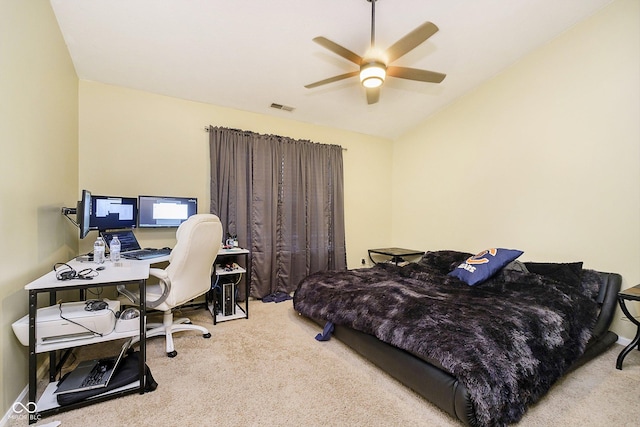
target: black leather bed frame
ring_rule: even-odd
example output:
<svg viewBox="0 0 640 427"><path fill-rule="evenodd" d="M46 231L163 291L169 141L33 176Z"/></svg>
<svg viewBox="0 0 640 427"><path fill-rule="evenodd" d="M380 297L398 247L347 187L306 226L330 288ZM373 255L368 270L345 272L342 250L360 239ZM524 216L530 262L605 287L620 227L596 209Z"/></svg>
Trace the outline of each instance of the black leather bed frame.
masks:
<svg viewBox="0 0 640 427"><path fill-rule="evenodd" d="M415 355L381 341L375 337L347 327L335 325L333 336L350 347L403 384L460 421L465 425L474 426L478 425L466 388L453 376L439 367L435 362L426 361ZM617 295L620 290L622 278L619 274L598 272L602 279L598 300L601 306L599 316L593 330L592 336L582 357L572 366L572 370L582 365L602 353L617 341L618 336L609 330L617 307ZM324 321L314 319L319 325L324 326Z"/></svg>

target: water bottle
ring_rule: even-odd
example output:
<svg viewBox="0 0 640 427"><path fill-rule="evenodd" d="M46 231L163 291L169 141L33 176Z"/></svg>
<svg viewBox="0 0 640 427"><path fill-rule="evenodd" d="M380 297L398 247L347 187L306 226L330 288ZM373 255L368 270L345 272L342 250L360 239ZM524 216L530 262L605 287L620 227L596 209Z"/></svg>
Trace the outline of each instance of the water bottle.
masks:
<svg viewBox="0 0 640 427"><path fill-rule="evenodd" d="M110 248L110 257L111 261L115 264L119 262L120 260L121 244L117 236L114 236L111 241Z"/></svg>
<svg viewBox="0 0 640 427"><path fill-rule="evenodd" d="M99 236L95 242L93 251L94 261L99 264L103 264L105 261L105 243L101 236Z"/></svg>

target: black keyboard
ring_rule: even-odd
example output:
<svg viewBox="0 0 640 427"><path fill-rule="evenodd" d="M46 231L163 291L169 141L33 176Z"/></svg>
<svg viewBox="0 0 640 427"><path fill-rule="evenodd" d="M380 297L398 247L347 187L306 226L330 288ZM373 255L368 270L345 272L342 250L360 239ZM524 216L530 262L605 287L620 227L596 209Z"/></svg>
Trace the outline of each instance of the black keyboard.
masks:
<svg viewBox="0 0 640 427"><path fill-rule="evenodd" d="M126 253L121 255L125 258L141 260L169 255L171 253L171 249L166 249L142 249Z"/></svg>
<svg viewBox="0 0 640 427"><path fill-rule="evenodd" d="M90 373L81 384L81 387L86 387L95 385L101 383L105 374L110 368L114 363L105 362L105 363L101 362L101 363L96 364Z"/></svg>

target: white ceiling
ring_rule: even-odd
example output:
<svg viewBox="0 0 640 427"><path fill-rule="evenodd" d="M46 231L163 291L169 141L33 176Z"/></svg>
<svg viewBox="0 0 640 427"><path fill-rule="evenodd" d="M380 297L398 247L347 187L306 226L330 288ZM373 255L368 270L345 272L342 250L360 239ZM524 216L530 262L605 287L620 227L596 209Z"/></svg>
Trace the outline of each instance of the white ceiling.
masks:
<svg viewBox="0 0 640 427"><path fill-rule="evenodd" d="M366 0L329 0L317 1L283 0L50 0L79 78L186 99L389 138L397 137L437 111L612 1L608 0L377 0L376 5L376 45L384 49L424 22L431 21L441 30L406 55L395 61L394 65L438 71L448 75L440 85L388 78L382 89L379 104L367 105L365 94L356 77L313 89L306 89L303 85L358 69L357 66L312 42L313 37L323 36L363 56L370 44L371 4ZM294 107L292 112L270 108L272 102Z"/></svg>

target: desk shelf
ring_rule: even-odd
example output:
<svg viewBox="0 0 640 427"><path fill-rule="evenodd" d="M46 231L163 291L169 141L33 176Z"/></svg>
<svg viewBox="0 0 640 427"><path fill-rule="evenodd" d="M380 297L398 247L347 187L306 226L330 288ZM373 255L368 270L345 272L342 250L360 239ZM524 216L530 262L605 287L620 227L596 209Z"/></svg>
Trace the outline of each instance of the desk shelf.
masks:
<svg viewBox="0 0 640 427"><path fill-rule="evenodd" d="M73 406L71 405L62 406L57 403L57 399L55 393L57 386L57 382L51 382L45 389L37 404L38 412L44 412L55 413L67 410L67 406ZM137 392L140 387L140 381L136 381L132 383L86 399L86 403L94 403L116 397Z"/></svg>
<svg viewBox="0 0 640 427"><path fill-rule="evenodd" d="M36 343L38 293L48 293L50 306L56 305L56 292L78 290L82 291L88 288L97 287L115 286L120 284L137 283L141 294L146 296L146 281L149 276L149 263L128 261L119 267L106 263L107 268L91 280L59 281L54 272L50 272L28 284L25 287L29 294L29 372L28 401L36 404L37 412L29 413L29 424L35 423L43 417L93 404L128 394L136 393L143 394L145 389L146 338L145 324L146 308L142 297L140 303L140 323L137 330L118 333L114 331L105 335L66 341L60 341L43 344ZM54 392L57 388L57 378L61 369L57 362L58 352L81 346L139 336L139 373L140 381L70 405L59 405ZM37 396L37 354L49 353L49 383L40 397ZM87 266L72 259L68 264L77 271Z"/></svg>
<svg viewBox="0 0 640 427"><path fill-rule="evenodd" d="M216 258L211 290L207 296L207 307L212 316L214 325L220 322L239 319L248 318L248 306L250 275L249 256L249 250L240 248L234 248L230 249L221 249ZM245 298L245 303L243 308L238 302L236 298L238 292L238 286L242 286L242 282L244 282ZM233 312L225 315L223 308L227 304L232 304ZM226 286L231 286L231 295L225 296ZM235 268L230 269L223 266L229 263L233 264ZM220 293L219 300L215 291Z"/></svg>
<svg viewBox="0 0 640 427"><path fill-rule="evenodd" d="M215 273L217 276L221 276L239 274L244 274L248 271L247 270L239 266L236 267L231 270L226 269L220 265L216 265L216 269Z"/></svg>
<svg viewBox="0 0 640 427"><path fill-rule="evenodd" d="M240 304L236 303L235 308L237 313L229 315L226 315L218 313L216 315L216 323L225 322L225 321L248 318L247 314ZM211 302L207 304L210 312L213 312L214 308Z"/></svg>
<svg viewBox="0 0 640 427"><path fill-rule="evenodd" d="M139 335L139 328L132 331L122 332L113 332L100 336L62 341L53 342L45 344L36 344L36 353L38 354L53 351L60 350L94 344L122 339L134 337Z"/></svg>

